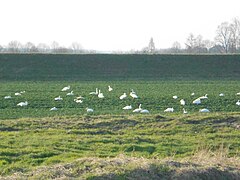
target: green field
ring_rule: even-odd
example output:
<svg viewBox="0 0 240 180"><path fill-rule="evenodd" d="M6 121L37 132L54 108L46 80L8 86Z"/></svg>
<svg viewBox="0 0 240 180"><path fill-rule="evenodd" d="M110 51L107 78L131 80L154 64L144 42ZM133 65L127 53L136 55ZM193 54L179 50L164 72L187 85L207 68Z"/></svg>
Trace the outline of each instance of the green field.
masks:
<svg viewBox="0 0 240 180"><path fill-rule="evenodd" d="M240 142L240 106L235 104L240 98L237 94L240 90L240 56L236 55L221 56L217 55L205 55L201 56L187 55L60 55L0 54L0 178L25 179L79 178L88 179L137 179L180 178L194 177L204 178L206 173L213 178L224 179L228 177L238 179L240 175ZM142 108L149 110L149 114L132 113L137 106L142 103ZM208 93L208 99L204 99L200 105L192 104L193 100ZM104 94L104 99L88 94L97 88ZM180 98L186 101L185 107L189 114L183 114ZM83 103L78 104L73 100L78 96L84 96ZM129 94L132 89L138 94L138 99L131 98ZM174 107L174 113L163 112L168 107ZM211 113L199 113L201 108L208 108ZM26 101L28 102L28 106L20 107L16 104ZM70 85L71 89L62 93L61 88ZM132 110L122 110L125 105L132 105ZM125 92L129 96L121 101L119 98ZM93 113L86 113L86 107L95 109ZM55 101L54 97L62 96L62 101ZM114 91L108 92L108 84L112 87ZM24 91L20 97L14 93ZM49 111L53 107L57 107L58 111ZM65 95L72 90L73 96ZM4 99L5 96L11 96L11 99ZM179 98L173 99L174 94ZM221 92L225 96L218 96Z"/></svg>
<svg viewBox="0 0 240 180"><path fill-rule="evenodd" d="M57 80L61 81L65 80L70 81L84 81L89 80L94 81L99 80L103 81L122 80L193 80L240 80L240 55L129 55L97 54L76 55L62 54L0 54L0 80L12 80L35 81L45 81Z"/></svg>

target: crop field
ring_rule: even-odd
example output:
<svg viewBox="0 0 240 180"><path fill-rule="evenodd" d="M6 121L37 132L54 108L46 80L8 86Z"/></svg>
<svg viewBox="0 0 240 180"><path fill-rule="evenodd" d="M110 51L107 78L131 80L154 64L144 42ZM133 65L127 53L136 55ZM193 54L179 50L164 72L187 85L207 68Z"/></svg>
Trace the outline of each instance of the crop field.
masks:
<svg viewBox="0 0 240 180"><path fill-rule="evenodd" d="M1 90L0 94L1 100L0 109L1 119L8 119L28 117L46 117L53 116L76 115L80 116L87 114L86 107L91 108L95 111L91 115L105 115L134 114L132 111L142 104L142 108L149 110L150 114L163 114L165 109L170 107L174 109L174 114L182 114L183 107L180 103L180 99L184 99L186 103L184 107L190 114L198 112L201 108L207 108L212 112L238 112L240 108L236 103L240 97L240 95L236 94L240 92L240 82L236 81L183 81L179 82L169 81L130 81L94 82L89 82L9 82L1 83ZM208 99L204 99L199 105L193 104L193 100L205 95L207 94ZM97 87L103 94L104 98L100 98L96 95L90 95L89 93L94 91ZM77 103L73 100L79 96L83 96L82 103ZM134 99L129 94L133 89L139 98ZM27 101L29 105L22 107L17 105L18 103ZM70 90L66 92L61 92L62 88L69 85L70 85ZM123 107L128 105L132 105L132 110L123 110ZM120 100L120 96L124 93L128 94L125 99ZM59 96L64 100L60 101L53 100ZM109 93L108 89L109 84L114 90ZM49 111L53 107L59 108L57 111ZM5 96L11 96L11 99L4 99ZM18 96L14 93L25 92ZM66 95L73 90L73 95ZM177 100L172 97L177 95ZM218 96L222 93L225 96Z"/></svg>
<svg viewBox="0 0 240 180"><path fill-rule="evenodd" d="M207 172L213 179L218 175L219 179L228 177L238 179L240 175L240 104L236 103L240 100L239 63L238 56L227 56L223 59L235 59L232 63L219 59L220 63L213 65L219 69L205 69L206 75L199 70L189 70L190 66L204 65L197 60L188 66L188 70L184 71L186 67L179 65L168 71L165 66L163 73L156 65L152 69L144 64L141 55L137 70L130 65L133 70L125 69L125 73L116 75L117 68L106 70L101 66L93 70L82 64L88 76L83 76L82 72L67 70L67 66L51 65L54 70L50 73L50 66L45 62L41 64L39 59L28 60L30 55L0 55L0 62L0 178L13 179L52 179L56 178L69 179L73 178L92 179L149 179L174 178L178 179L193 177L204 178ZM132 112L141 105L148 113ZM173 56L156 56L161 59L157 62L163 66L162 58L168 58ZM198 97L202 97L200 104L192 104ZM12 62L17 62L19 71L15 72L16 67L12 67ZM133 90L139 98L134 98L129 95ZM198 110L206 108L211 112L202 113ZM210 56L206 60L215 61L215 56ZM186 74L197 72L193 77L186 76ZM168 108L173 108L173 112L164 112ZM66 86L71 86L67 91L61 91ZM132 109L126 110L122 108L131 105ZM98 95L89 94L97 89ZM126 92L126 99L119 98ZM86 108L91 108L94 112L87 112ZM21 64L21 60L27 62L26 66ZM123 57L129 59L134 64L129 55ZM55 55L49 55L60 58L65 56ZM183 98L185 105L179 104ZM181 58L173 61L185 61ZM153 71L159 74L145 73ZM112 91L108 91L108 86L112 87ZM94 63L90 56L85 56L89 59ZM45 55L35 55L39 58ZM224 63L225 69L220 69ZM183 114L183 108L188 112ZM57 101L57 97L63 98ZM21 102L26 105L20 106ZM50 109L56 107L55 111Z"/></svg>

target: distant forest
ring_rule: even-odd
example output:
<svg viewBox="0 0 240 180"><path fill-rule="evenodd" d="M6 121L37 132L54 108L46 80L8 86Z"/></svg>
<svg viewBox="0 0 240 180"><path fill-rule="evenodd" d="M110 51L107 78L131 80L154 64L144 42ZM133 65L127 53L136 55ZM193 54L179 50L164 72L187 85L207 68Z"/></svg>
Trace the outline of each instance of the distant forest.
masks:
<svg viewBox="0 0 240 180"><path fill-rule="evenodd" d="M239 18L233 18L231 22L223 22L217 27L216 34L214 40L203 39L202 35L195 35L191 33L189 35L186 39L185 47L181 47L181 44L177 41L174 42L171 47L164 49L159 49L155 46L154 39L151 37L149 42L146 46L139 50L119 51L112 51L107 53L120 54L229 54L240 53L240 22ZM14 40L5 45L0 45L0 53L43 53L76 54L83 54L106 53L95 50L88 50L83 48L81 44L77 42L73 42L70 47L65 47L61 45L55 41L50 45L40 43L37 45L31 42L24 44L16 40Z"/></svg>

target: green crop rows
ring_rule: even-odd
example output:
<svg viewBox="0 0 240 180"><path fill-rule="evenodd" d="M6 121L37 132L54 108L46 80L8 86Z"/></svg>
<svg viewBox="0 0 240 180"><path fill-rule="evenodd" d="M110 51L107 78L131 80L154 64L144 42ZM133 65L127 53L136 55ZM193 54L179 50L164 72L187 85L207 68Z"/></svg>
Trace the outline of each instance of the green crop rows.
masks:
<svg viewBox="0 0 240 180"><path fill-rule="evenodd" d="M190 113L198 112L202 108L207 108L212 112L238 112L240 108L236 103L240 96L236 95L240 90L240 83L236 81L227 81L223 82L219 81L182 81L178 82L170 81L152 81L100 82L90 82L21 82L11 82L1 83L0 92L1 101L0 102L0 115L1 119L6 119L26 117L45 117L49 116L78 115L86 114L86 108L88 107L94 109L93 114L97 115L106 114L118 115L121 114L133 114L131 110L123 110L122 108L127 105L131 105L135 109L141 103L143 109L148 109L151 114L163 114L165 109L169 107L174 107L174 113L181 114L183 106L180 105L180 99L184 99L186 102L185 109ZM201 105L195 105L191 102L197 98L206 94L208 94L208 99L202 100ZM104 96L102 100L95 95L88 94L97 88L100 89ZM74 95L72 96L66 96L67 92L63 92L61 90L64 86L71 85L71 88L68 92L73 91ZM135 91L139 97L138 99L134 99L129 96L131 89ZM73 100L78 96L84 96L83 103L77 103ZM24 107L16 106L20 102L24 102L27 101L28 105ZM124 92L127 93L127 98L122 100L118 99ZM63 97L63 101L55 101L54 98L59 96ZM14 93L24 91L26 92L20 96L15 96ZM108 92L108 85L113 86L113 91ZM57 107L58 111L49 111L53 107ZM4 97L9 95L13 98L10 99L4 99ZM177 99L173 99L174 94L179 97ZM220 97L220 93L224 93L224 96ZM190 95L194 92L194 96Z"/></svg>

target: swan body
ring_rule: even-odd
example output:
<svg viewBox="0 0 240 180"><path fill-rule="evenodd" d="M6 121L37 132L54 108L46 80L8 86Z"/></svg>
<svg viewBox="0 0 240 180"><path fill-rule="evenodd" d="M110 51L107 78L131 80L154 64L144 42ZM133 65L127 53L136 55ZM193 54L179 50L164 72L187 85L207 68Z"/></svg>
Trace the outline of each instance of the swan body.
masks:
<svg viewBox="0 0 240 180"><path fill-rule="evenodd" d="M240 101L239 99L236 103L236 105L240 106Z"/></svg>
<svg viewBox="0 0 240 180"><path fill-rule="evenodd" d="M133 110L134 113L138 113L142 110L141 105L140 103L139 107Z"/></svg>
<svg viewBox="0 0 240 180"><path fill-rule="evenodd" d="M100 89L98 93L98 98L103 99L101 98L105 98L104 97L103 93L100 92Z"/></svg>
<svg viewBox="0 0 240 180"><path fill-rule="evenodd" d="M163 111L165 112L173 112L175 110L172 108L168 108Z"/></svg>
<svg viewBox="0 0 240 180"><path fill-rule="evenodd" d="M202 113L206 113L210 112L208 109L204 108L202 109L201 109L198 111Z"/></svg>
<svg viewBox="0 0 240 180"><path fill-rule="evenodd" d="M53 99L56 101L62 101L64 99L59 96Z"/></svg>
<svg viewBox="0 0 240 180"><path fill-rule="evenodd" d="M13 97L9 96L5 96L4 99L11 99Z"/></svg>
<svg viewBox="0 0 240 180"><path fill-rule="evenodd" d="M21 107L29 105L28 104L28 102L26 100L25 102L21 102L17 104L17 106L21 106Z"/></svg>
<svg viewBox="0 0 240 180"><path fill-rule="evenodd" d="M97 87L95 92L91 92L88 94L93 95L98 95L98 89Z"/></svg>
<svg viewBox="0 0 240 180"><path fill-rule="evenodd" d="M59 109L55 107L54 107L49 110L51 111L55 111Z"/></svg>
<svg viewBox="0 0 240 180"><path fill-rule="evenodd" d="M18 92L17 93L16 91L15 96L21 96L22 94Z"/></svg>
<svg viewBox="0 0 240 180"><path fill-rule="evenodd" d="M137 99L139 97L135 94L137 93L131 92L130 91L130 95L133 99Z"/></svg>
<svg viewBox="0 0 240 180"><path fill-rule="evenodd" d="M132 108L132 106L130 105L128 105L122 108L125 110L131 110Z"/></svg>
<svg viewBox="0 0 240 180"><path fill-rule="evenodd" d="M83 100L79 99L75 99L73 100L77 103L83 103Z"/></svg>
<svg viewBox="0 0 240 180"><path fill-rule="evenodd" d="M121 100L126 98L127 96L127 94L125 93L119 97Z"/></svg>
<svg viewBox="0 0 240 180"><path fill-rule="evenodd" d="M222 97L224 96L224 93L220 93L219 96Z"/></svg>
<svg viewBox="0 0 240 180"><path fill-rule="evenodd" d="M74 95L73 91L70 92L65 95L69 96L73 96Z"/></svg>
<svg viewBox="0 0 240 180"><path fill-rule="evenodd" d="M61 91L66 91L70 89L70 88L69 84L68 86L64 87Z"/></svg>
<svg viewBox="0 0 240 180"><path fill-rule="evenodd" d="M111 86L108 86L108 90L110 93L113 89Z"/></svg>
<svg viewBox="0 0 240 180"><path fill-rule="evenodd" d="M175 95L174 94L173 99L177 99L179 97Z"/></svg>
<svg viewBox="0 0 240 180"><path fill-rule="evenodd" d="M183 114L187 114L188 113L185 109L184 107L183 109Z"/></svg>
<svg viewBox="0 0 240 180"><path fill-rule="evenodd" d="M142 113L144 114L145 113L150 113L149 110L145 109L143 109L139 112Z"/></svg>
<svg viewBox="0 0 240 180"><path fill-rule="evenodd" d="M208 99L208 94L205 94L205 95L198 98L202 100L203 99Z"/></svg>
<svg viewBox="0 0 240 180"><path fill-rule="evenodd" d="M94 110L90 108L86 108L87 113L90 113L94 111Z"/></svg>
<svg viewBox="0 0 240 180"><path fill-rule="evenodd" d="M201 104L201 100L202 99L198 98L194 100L193 103L194 104L198 104L196 105Z"/></svg>
<svg viewBox="0 0 240 180"><path fill-rule="evenodd" d="M180 102L181 105L185 106L185 104L186 104L184 99L181 99Z"/></svg>

